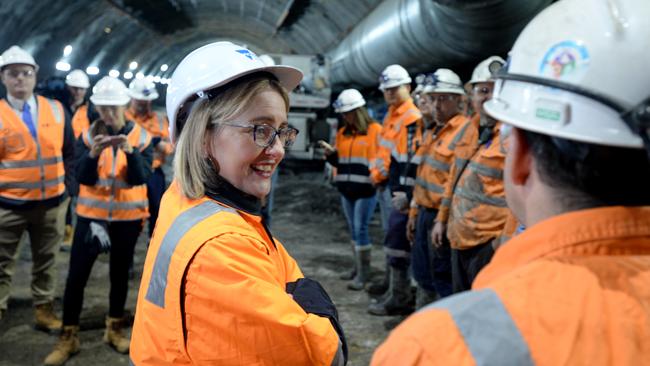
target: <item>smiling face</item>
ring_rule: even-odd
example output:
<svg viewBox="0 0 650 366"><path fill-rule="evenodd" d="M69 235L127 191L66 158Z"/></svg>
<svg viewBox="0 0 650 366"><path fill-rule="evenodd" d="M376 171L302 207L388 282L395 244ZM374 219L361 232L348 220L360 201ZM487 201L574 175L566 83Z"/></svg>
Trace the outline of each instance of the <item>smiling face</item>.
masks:
<svg viewBox="0 0 650 366"><path fill-rule="evenodd" d="M221 125L212 129L207 142L209 152L213 160L218 164L220 176L240 190L261 199L269 193L271 188L271 176L283 158L285 151L280 139L276 137L271 145L265 148L258 146L253 139L252 128L245 128L226 125ZM225 122L230 124L247 125L265 124L273 127L277 130L288 125L285 101L277 91L270 89L266 89L253 97L241 113L235 117Z"/></svg>

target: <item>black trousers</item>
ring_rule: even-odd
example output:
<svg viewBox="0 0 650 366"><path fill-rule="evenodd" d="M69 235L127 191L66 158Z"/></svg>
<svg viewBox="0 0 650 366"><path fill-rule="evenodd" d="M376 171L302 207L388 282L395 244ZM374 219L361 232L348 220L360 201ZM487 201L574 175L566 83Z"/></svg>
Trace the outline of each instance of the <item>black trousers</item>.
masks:
<svg viewBox="0 0 650 366"><path fill-rule="evenodd" d="M492 245L492 239L486 243L481 244L472 248L463 250L451 249L451 257L452 285L454 293L470 290L473 282L477 275L483 267L489 263L494 253Z"/></svg>
<svg viewBox="0 0 650 366"><path fill-rule="evenodd" d="M124 316L124 308L128 291L128 272L133 259L135 245L143 225L142 219L135 221L108 222L108 231L111 241L109 269L110 286L109 301L109 316L119 318ZM63 325L78 325L82 307L85 287L95 261L99 253L95 247L86 242L86 237L92 220L79 216L77 223L70 255L69 269L64 293L63 306Z"/></svg>
<svg viewBox="0 0 650 366"><path fill-rule="evenodd" d="M149 236L152 237L159 211L160 202L166 189L165 178L164 174L160 166L153 171L147 183L147 192L150 216L149 219Z"/></svg>

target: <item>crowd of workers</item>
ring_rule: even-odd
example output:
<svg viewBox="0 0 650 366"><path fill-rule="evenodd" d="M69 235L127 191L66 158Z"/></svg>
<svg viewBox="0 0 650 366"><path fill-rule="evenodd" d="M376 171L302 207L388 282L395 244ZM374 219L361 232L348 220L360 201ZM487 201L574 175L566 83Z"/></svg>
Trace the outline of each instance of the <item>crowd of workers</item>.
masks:
<svg viewBox="0 0 650 366"><path fill-rule="evenodd" d="M373 365L419 364L544 365L567 364L647 364L650 351L650 208L650 79L646 70L650 54L644 47L650 33L646 19L650 6L645 0L627 0L587 7L589 0L562 0L541 12L521 33L506 61L494 55L479 63L467 83L447 67L412 78L401 65L389 65L378 78L389 111L381 124L371 118L358 89L341 91L333 106L343 122L333 146L323 141L327 161L336 168L335 180L350 233L355 268L342 276L350 290L374 293L367 312L378 316L415 313L399 325L373 356ZM165 98L169 123L150 108L158 93L146 80L134 80L129 87L109 76L98 81L87 104L88 77L77 69L67 76L69 95L60 102L33 94L38 66L29 54L15 45L3 53L0 71L8 96L0 102L0 316L5 316L17 247L25 230L29 235L33 261L32 291L37 328L60 331L60 338L44 364L61 365L80 349L79 324L84 288L98 254L110 251L110 297L104 340L136 365L216 364L231 365L344 365L349 351L334 303L318 282L304 277L298 265L270 231L260 204L271 191L272 177L298 132L287 123L288 94L303 78L299 69L264 62L250 51L229 42L215 42L187 54L174 72ZM148 217L151 238L144 267L131 339L125 335L124 308L135 243ZM76 213L64 299L62 321L53 312L55 256L66 232L66 215L71 206ZM367 228L378 203L384 235L385 277L379 283L369 284L372 246ZM161 165L175 149L174 180L166 191ZM627 67L613 67L613 56L629 61ZM205 69L206 60L220 66Z"/></svg>

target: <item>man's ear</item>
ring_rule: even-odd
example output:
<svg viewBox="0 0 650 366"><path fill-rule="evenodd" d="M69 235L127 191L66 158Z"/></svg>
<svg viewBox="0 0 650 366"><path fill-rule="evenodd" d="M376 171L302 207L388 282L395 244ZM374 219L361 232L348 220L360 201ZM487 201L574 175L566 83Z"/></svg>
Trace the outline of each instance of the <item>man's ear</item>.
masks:
<svg viewBox="0 0 650 366"><path fill-rule="evenodd" d="M534 168L532 156L532 151L523 131L513 127L509 141L508 147L511 163L511 179L513 184L518 185L525 185Z"/></svg>

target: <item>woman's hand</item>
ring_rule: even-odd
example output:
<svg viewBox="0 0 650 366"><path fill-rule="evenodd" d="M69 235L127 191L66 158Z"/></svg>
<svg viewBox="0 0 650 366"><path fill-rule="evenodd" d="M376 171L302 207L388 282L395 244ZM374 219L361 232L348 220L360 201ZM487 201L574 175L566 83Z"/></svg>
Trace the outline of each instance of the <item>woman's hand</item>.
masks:
<svg viewBox="0 0 650 366"><path fill-rule="evenodd" d="M116 146L125 152L125 153L130 154L133 152L133 148L129 143L126 136L124 135L117 135L119 136L114 136L114 146Z"/></svg>
<svg viewBox="0 0 650 366"><path fill-rule="evenodd" d="M325 155L328 156L336 152L336 149L331 145L325 141L323 140L319 140L318 142L319 146L320 146L325 149Z"/></svg>
<svg viewBox="0 0 650 366"><path fill-rule="evenodd" d="M104 134L99 134L93 137L93 142L90 149L89 156L94 159L100 155L103 150L112 144L112 136L102 135Z"/></svg>

